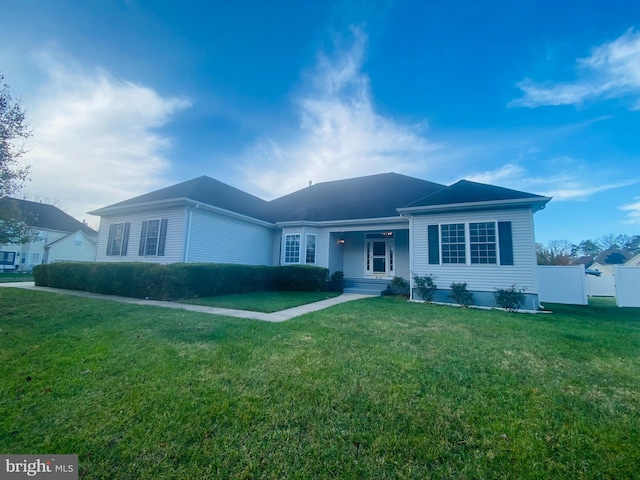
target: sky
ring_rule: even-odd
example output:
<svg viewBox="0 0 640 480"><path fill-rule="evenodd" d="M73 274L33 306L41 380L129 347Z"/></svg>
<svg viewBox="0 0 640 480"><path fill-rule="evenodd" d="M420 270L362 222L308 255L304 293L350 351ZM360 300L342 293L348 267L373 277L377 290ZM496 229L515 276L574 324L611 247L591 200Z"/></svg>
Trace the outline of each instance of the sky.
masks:
<svg viewBox="0 0 640 480"><path fill-rule="evenodd" d="M100 220L88 211L205 174L267 200L320 182L393 171L447 185L466 179L553 197L545 209L535 214L536 241L567 240L574 243L611 234L640 235L640 2L633 0L502 1L358 0L184 1L103 0L4 0L0 18L0 68L13 96L20 99L33 132L24 161L31 166L31 178L20 195L54 204L97 229Z"/></svg>

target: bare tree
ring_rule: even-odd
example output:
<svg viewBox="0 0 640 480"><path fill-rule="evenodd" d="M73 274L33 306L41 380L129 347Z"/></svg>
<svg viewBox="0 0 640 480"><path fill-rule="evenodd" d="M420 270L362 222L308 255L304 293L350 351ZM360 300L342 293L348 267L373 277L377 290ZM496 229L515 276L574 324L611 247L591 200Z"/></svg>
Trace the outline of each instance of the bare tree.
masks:
<svg viewBox="0 0 640 480"><path fill-rule="evenodd" d="M578 248L567 240L554 240L549 242L546 247L541 243L536 244L537 258L538 265L569 265L575 258L575 252Z"/></svg>
<svg viewBox="0 0 640 480"><path fill-rule="evenodd" d="M618 236L612 233L604 235L597 240L597 244L601 247L602 250L606 250L610 248L619 248L622 246L618 244Z"/></svg>

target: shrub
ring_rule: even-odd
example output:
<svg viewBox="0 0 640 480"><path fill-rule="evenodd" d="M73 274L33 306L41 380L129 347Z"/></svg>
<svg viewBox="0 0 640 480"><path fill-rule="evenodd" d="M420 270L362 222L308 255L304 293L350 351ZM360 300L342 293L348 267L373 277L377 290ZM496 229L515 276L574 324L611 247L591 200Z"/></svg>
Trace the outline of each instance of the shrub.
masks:
<svg viewBox="0 0 640 480"><path fill-rule="evenodd" d="M212 296L272 290L323 291L327 283L328 269L310 266L285 266L281 267L223 264L195 264L175 263L166 265L138 262L60 262L52 264L40 265L35 268L33 274L36 285L139 298L176 299Z"/></svg>
<svg viewBox="0 0 640 480"><path fill-rule="evenodd" d="M389 293L392 295L399 295L403 296L408 297L410 292L410 286L408 282L402 277L394 277L391 283L388 288Z"/></svg>
<svg viewBox="0 0 640 480"><path fill-rule="evenodd" d="M494 297L497 305L511 312L516 312L525 304L526 298L524 293L525 289L517 288L514 284L510 288L504 289L496 289L494 292Z"/></svg>
<svg viewBox="0 0 640 480"><path fill-rule="evenodd" d="M329 284L328 282L327 290L332 291L342 291L344 288L344 273L341 271L335 271L330 277Z"/></svg>
<svg viewBox="0 0 640 480"><path fill-rule="evenodd" d="M436 291L437 291L437 287L435 284L435 276L431 274L424 276L414 276L413 280L415 284L415 288L420 297L426 302L431 302Z"/></svg>
<svg viewBox="0 0 640 480"><path fill-rule="evenodd" d="M448 295L454 302L465 307L469 307L474 301L473 293L468 291L466 282L459 283L453 282L450 287L452 292Z"/></svg>
<svg viewBox="0 0 640 480"><path fill-rule="evenodd" d="M319 267L303 265L293 265L289 266L271 267L270 270L273 275L272 282L273 280L273 290L292 291L321 291L325 290L328 279L328 269Z"/></svg>

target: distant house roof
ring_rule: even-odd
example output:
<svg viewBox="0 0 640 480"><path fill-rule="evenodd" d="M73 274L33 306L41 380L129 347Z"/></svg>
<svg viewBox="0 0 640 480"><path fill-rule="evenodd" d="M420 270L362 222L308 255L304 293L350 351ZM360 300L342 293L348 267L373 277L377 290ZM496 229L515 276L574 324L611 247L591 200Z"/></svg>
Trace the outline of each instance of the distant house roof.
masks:
<svg viewBox="0 0 640 480"><path fill-rule="evenodd" d="M84 223L77 220L57 207L49 204L18 199L8 199L15 202L23 216L22 220L30 227L72 233L79 230L90 236L97 236L97 232Z"/></svg>
<svg viewBox="0 0 640 480"><path fill-rule="evenodd" d="M628 250L614 247L606 250L602 252L596 257L595 262L601 265L610 265L623 264L633 257L632 253Z"/></svg>
<svg viewBox="0 0 640 480"><path fill-rule="evenodd" d="M594 257L592 256L583 256L576 259L571 262L571 265L583 265L587 268L594 263Z"/></svg>
<svg viewBox="0 0 640 480"><path fill-rule="evenodd" d="M474 203L496 201L501 202L525 200L542 206L549 198L523 192L463 180L449 187L443 185L396 173L384 173L348 179L318 183L268 202L217 180L204 176L132 198L94 211L89 213L102 216L135 208L147 207L152 208L159 203L191 201L226 210L268 222L315 222L398 217L398 209L405 207Z"/></svg>
<svg viewBox="0 0 640 480"><path fill-rule="evenodd" d="M446 205L512 201L515 200L530 200L535 202L544 204L550 200L549 198L529 193L497 186L479 183L466 180L461 180L449 186L422 198L406 206L407 208L441 206Z"/></svg>

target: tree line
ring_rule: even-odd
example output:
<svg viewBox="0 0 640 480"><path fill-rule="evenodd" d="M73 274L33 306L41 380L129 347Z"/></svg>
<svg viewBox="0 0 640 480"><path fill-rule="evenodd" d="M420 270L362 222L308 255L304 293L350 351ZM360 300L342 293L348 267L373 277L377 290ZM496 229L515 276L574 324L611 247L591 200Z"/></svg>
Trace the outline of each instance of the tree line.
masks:
<svg viewBox="0 0 640 480"><path fill-rule="evenodd" d="M537 263L540 265L568 265L578 258L585 256L594 258L602 252L611 248L615 248L628 250L633 255L640 253L640 235L612 234L608 234L596 239L584 240L577 244L572 243L567 240L554 240L549 242L545 245L541 243L536 243Z"/></svg>

